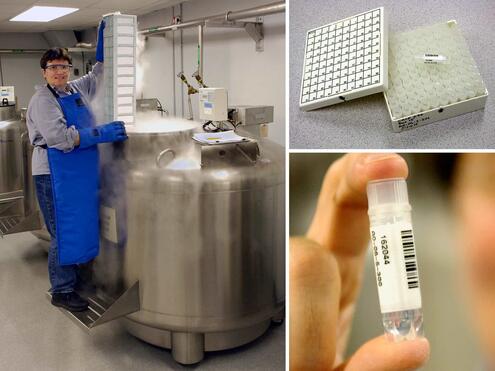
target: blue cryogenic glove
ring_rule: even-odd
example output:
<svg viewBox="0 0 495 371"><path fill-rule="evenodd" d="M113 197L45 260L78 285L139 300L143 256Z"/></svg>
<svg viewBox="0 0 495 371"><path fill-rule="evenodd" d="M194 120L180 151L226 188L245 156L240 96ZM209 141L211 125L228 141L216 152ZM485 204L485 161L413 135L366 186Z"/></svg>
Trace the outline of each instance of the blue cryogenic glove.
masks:
<svg viewBox="0 0 495 371"><path fill-rule="evenodd" d="M99 143L118 142L124 141L128 139L125 129L123 121L116 121L103 125L97 126L93 128L87 128L79 130L79 134L80 140L79 148L86 148L95 145Z"/></svg>
<svg viewBox="0 0 495 371"><path fill-rule="evenodd" d="M103 62L104 60L104 46L103 44L104 40L104 36L103 32L106 24L104 20L102 20L99 25L98 32L97 42L96 51L96 61L99 62Z"/></svg>

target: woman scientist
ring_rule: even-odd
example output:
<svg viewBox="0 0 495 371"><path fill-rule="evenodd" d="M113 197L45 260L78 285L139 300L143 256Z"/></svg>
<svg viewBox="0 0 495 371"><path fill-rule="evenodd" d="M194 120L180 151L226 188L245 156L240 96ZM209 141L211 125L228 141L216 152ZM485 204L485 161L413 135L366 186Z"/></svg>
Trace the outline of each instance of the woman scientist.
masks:
<svg viewBox="0 0 495 371"><path fill-rule="evenodd" d="M90 73L76 80L68 82L73 61L65 48L53 48L46 51L40 61L43 76L46 81L46 85L38 89L30 101L27 113L27 124L31 143L35 146L32 159L32 168L39 205L51 238L48 263L49 278L51 284L52 304L70 311L82 311L87 309L89 303L75 292L78 275L78 264L87 263L99 254L99 168L97 143L125 141L127 137L123 122L114 122L99 126L95 125L95 118L89 106L90 101L94 97L103 75L103 32L105 25L103 20L99 26L96 53L96 64Z"/></svg>

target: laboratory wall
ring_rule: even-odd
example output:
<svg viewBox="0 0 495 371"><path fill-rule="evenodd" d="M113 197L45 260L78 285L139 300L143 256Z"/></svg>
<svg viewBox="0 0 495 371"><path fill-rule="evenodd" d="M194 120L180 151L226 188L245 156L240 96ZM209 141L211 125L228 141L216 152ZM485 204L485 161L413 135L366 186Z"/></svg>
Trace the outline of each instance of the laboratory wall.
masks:
<svg viewBox="0 0 495 371"><path fill-rule="evenodd" d="M36 86L44 83L41 73L39 63L42 53L25 53L20 50L25 49L38 49L43 50L49 48L49 45L41 33L0 33L0 50L18 50L19 52L0 53L0 86L14 86L19 108L27 107L30 99L34 93ZM81 53L74 53L72 54L74 68L78 70L81 75L83 72L82 64L83 58ZM84 60L88 61L88 55ZM73 78L77 78L73 73Z"/></svg>
<svg viewBox="0 0 495 371"><path fill-rule="evenodd" d="M34 92L34 86L43 82L39 66L39 60L42 54L12 53L0 53L0 85L5 86L15 86L15 91L18 101L19 107L27 107L30 98ZM48 44L41 34L37 33L0 33L0 49L41 49L48 48Z"/></svg>
<svg viewBox="0 0 495 371"><path fill-rule="evenodd" d="M243 28L231 28L205 27L204 32L204 61L203 74L205 83L211 87L224 87L228 89L228 105L274 105L274 121L269 128L269 138L280 144L285 145L285 13L263 16L264 51L257 53L254 41ZM139 43L138 90L138 97L159 99L164 107L173 116L188 117L189 113L186 88L176 76L182 70L190 82L197 86L192 74L197 70L198 53L197 49L198 35L197 27L148 38ZM160 10L138 17L139 29L160 25L169 25L172 21L172 17L182 14L183 21L254 7L266 4L267 0L252 0L248 1L234 0L194 0L185 2L180 6ZM39 68L40 53L33 54L21 53L0 53L0 85L15 85L19 107L27 107L36 85L44 83ZM50 47L41 33L0 33L0 49L44 49ZM95 57L93 53L72 53L74 68L83 73L82 61ZM194 117L198 119L198 94L191 96ZM82 40L88 42L95 40Z"/></svg>
<svg viewBox="0 0 495 371"><path fill-rule="evenodd" d="M224 87L228 89L228 105L274 105L274 121L269 130L269 138L280 144L285 145L285 13L264 16L264 52L256 52L254 41L244 29L232 28L216 28L206 27L204 31L204 82L211 87ZM188 116L187 89L176 76L182 70L190 82L197 86L192 75L197 69L197 53L198 31L196 27L181 31L169 32L164 36L149 37L141 47L140 63L143 68L137 75L142 77L141 86L138 81L139 97L159 99L164 107L174 116ZM266 4L266 0L205 0L184 2L182 6L182 20L185 21ZM180 14L180 5L138 17L138 28L143 29L160 25L171 24L172 16ZM198 94L192 96L193 117L198 118Z"/></svg>

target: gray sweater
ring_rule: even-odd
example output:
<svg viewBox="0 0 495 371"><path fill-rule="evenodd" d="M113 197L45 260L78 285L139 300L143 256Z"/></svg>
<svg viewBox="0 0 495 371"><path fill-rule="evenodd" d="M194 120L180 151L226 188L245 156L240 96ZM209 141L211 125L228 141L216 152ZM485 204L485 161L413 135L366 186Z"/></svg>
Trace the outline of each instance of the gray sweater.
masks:
<svg viewBox="0 0 495 371"><path fill-rule="evenodd" d="M44 85L37 90L30 101L27 112L27 125L29 133L30 142L35 146L32 157L32 175L39 175L50 174L48 159L47 154L47 150L41 147L45 145L65 152L69 152L73 150L75 141L78 135L77 129L73 126L68 127L60 105L48 88ZM90 73L67 84L75 91L80 93L85 104L89 107L89 103L96 93L99 83L103 81L103 63L96 63ZM55 89L60 96L62 97L72 94L68 91L62 91Z"/></svg>

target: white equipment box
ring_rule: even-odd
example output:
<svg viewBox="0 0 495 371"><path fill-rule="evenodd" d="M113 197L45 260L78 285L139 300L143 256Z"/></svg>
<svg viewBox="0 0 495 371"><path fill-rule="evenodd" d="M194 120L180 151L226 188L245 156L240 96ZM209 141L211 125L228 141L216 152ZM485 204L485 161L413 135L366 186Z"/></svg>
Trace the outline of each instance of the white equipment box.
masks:
<svg viewBox="0 0 495 371"><path fill-rule="evenodd" d="M136 53L137 17L133 15L124 15L117 13L104 16L106 24L104 31L104 62L105 100L105 119L107 122L116 120L123 121L127 124L133 124L135 119Z"/></svg>
<svg viewBox="0 0 495 371"><path fill-rule="evenodd" d="M235 123L239 125L247 126L252 125L258 125L270 123L274 121L274 106L261 106L240 105L228 108L232 111L232 118Z"/></svg>
<svg viewBox="0 0 495 371"><path fill-rule="evenodd" d="M199 88L199 116L201 120L216 121L226 121L228 118L228 113L227 90L223 88Z"/></svg>
<svg viewBox="0 0 495 371"><path fill-rule="evenodd" d="M0 86L0 105L4 105L4 101L8 103L5 105L15 104L15 95L14 86Z"/></svg>

